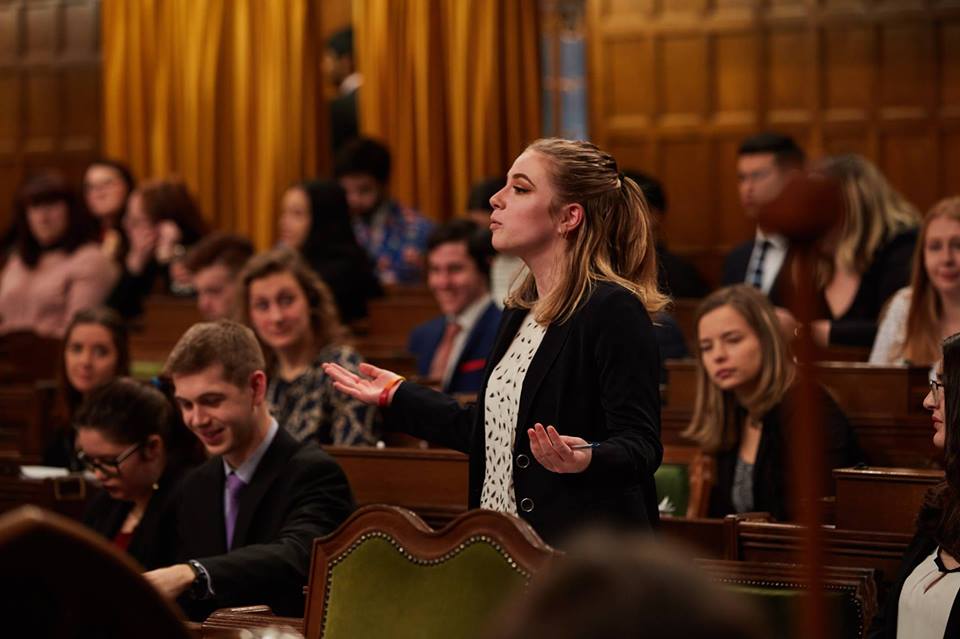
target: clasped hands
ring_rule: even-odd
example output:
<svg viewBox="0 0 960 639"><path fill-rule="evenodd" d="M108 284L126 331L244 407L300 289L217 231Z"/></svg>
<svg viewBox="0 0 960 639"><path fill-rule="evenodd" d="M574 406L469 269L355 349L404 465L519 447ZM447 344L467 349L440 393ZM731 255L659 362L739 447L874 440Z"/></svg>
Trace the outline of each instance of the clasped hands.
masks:
<svg viewBox="0 0 960 639"><path fill-rule="evenodd" d="M544 468L557 473L581 473L591 464L593 449L573 449L572 446L589 444L586 440L575 436L562 435L551 425L545 426L537 422L534 427L527 429L532 455ZM336 389L366 404L377 405L383 390L393 384L387 405L392 401L392 393L396 392L397 386L396 381L400 376L395 373L364 363L359 366L360 376L334 363L324 363L323 368L325 373L332 378Z"/></svg>

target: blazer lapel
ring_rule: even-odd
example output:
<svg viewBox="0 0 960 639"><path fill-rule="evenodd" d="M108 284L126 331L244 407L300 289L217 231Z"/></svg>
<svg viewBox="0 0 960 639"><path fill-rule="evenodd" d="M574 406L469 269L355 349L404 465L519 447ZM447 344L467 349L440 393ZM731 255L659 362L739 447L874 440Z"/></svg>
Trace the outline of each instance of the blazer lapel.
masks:
<svg viewBox="0 0 960 639"><path fill-rule="evenodd" d="M517 429L518 435L533 426L529 421L529 412L542 383L550 370L562 348L569 334L572 319L560 324L551 324L548 328L538 349L528 369L523 382L518 410ZM552 424L559 429L560 424ZM515 442L519 441L519 437L515 437Z"/></svg>
<svg viewBox="0 0 960 639"><path fill-rule="evenodd" d="M198 555L218 555L226 552L226 525L224 513L224 495L225 477L222 458L218 456L207 461L197 472L202 474L202 480L190 483L190 489L196 493L190 496L191 503L200 505L203 510L194 514L198 521L208 520L211 524L207 526L190 527L190 537L196 537L199 548ZM184 522L180 522L180 526L184 527ZM194 543L188 544L193 549Z"/></svg>
<svg viewBox="0 0 960 639"><path fill-rule="evenodd" d="M255 471L250 484L243 489L240 498L239 510L233 540L233 547L237 548L248 544L247 538L252 521L260 502L268 491L279 474L285 469L287 460L297 449L298 445L295 439L280 426L275 438L261 460Z"/></svg>

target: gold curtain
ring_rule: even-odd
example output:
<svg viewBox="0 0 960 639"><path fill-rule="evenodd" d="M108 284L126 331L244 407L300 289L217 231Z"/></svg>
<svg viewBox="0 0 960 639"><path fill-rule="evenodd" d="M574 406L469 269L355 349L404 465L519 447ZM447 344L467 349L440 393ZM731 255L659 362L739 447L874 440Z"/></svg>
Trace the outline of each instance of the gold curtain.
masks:
<svg viewBox="0 0 960 639"><path fill-rule="evenodd" d="M417 206L428 216L441 221L463 212L471 183L486 176L505 174L516 155L540 133L540 72L538 48L539 29L536 0L354 0L355 54L364 82L359 95L361 133L383 140L393 152L392 192L401 202Z"/></svg>
<svg viewBox="0 0 960 639"><path fill-rule="evenodd" d="M319 59L316 17L309 0L104 0L102 7L104 90L104 148L107 155L127 162L141 178L180 176L196 194L205 216L214 227L247 235L262 249L272 243L279 196L290 183L318 173L318 149L325 148L324 103L318 96Z"/></svg>

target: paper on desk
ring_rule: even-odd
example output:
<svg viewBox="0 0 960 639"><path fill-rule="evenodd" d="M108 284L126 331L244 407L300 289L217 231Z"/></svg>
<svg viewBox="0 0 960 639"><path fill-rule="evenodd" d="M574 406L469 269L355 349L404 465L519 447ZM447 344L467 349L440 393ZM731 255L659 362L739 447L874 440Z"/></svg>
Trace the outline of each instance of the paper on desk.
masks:
<svg viewBox="0 0 960 639"><path fill-rule="evenodd" d="M20 467L20 473L22 477L30 479L42 479L62 477L67 477L70 473L68 469L57 467L51 467L36 465L24 465Z"/></svg>

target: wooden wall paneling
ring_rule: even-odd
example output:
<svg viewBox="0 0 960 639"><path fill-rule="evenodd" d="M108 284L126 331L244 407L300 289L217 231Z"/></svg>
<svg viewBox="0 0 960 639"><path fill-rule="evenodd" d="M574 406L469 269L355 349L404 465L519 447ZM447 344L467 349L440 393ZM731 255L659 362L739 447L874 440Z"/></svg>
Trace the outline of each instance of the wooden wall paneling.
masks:
<svg viewBox="0 0 960 639"><path fill-rule="evenodd" d="M950 20L944 20L938 24L937 33L938 74L937 83L940 113L940 117L960 117L960 17Z"/></svg>
<svg viewBox="0 0 960 639"><path fill-rule="evenodd" d="M940 197L946 197L960 194L960 125L957 125L952 131L948 131L942 136L940 146Z"/></svg>
<svg viewBox="0 0 960 639"><path fill-rule="evenodd" d="M665 220L665 235L671 247L679 253L688 253L704 250L705 240L716 233L716 209L714 199L701 192L691 189L669 189L670 184L696 183L707 184L713 182L711 173L713 165L709 140L697 137L674 139L663 139L660 144L660 177L667 186L670 200L670 211Z"/></svg>
<svg viewBox="0 0 960 639"><path fill-rule="evenodd" d="M655 125L662 129L689 129L705 125L709 109L708 96L708 71L710 67L707 38L694 32L659 33L657 41L657 58L660 65L656 79L657 115Z"/></svg>
<svg viewBox="0 0 960 639"><path fill-rule="evenodd" d="M11 205L16 189L26 175L37 170L50 169L58 170L79 186L82 170L99 151L101 99L100 27L99 0L4 0L0 5L0 229L5 229L11 219Z"/></svg>

